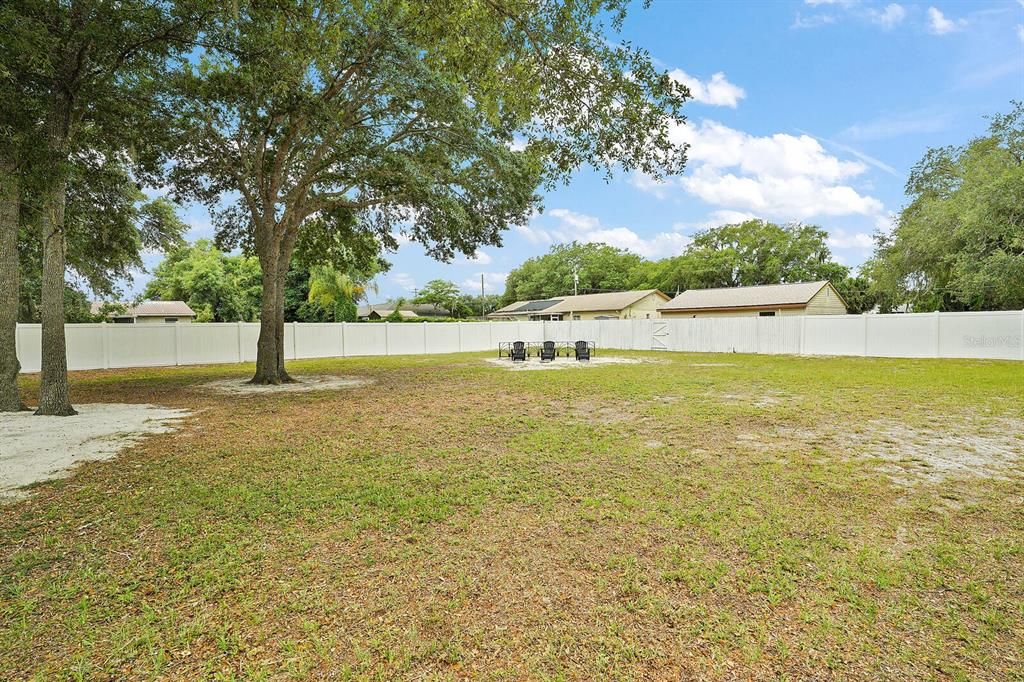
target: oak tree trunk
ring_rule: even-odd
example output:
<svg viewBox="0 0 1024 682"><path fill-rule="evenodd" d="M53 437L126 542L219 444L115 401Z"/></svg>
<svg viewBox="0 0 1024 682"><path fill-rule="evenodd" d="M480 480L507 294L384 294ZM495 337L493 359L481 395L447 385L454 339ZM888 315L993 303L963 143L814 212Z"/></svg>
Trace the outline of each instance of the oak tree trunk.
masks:
<svg viewBox="0 0 1024 682"><path fill-rule="evenodd" d="M64 218L66 199L66 180L59 176L43 195L43 209L40 222L43 252L43 260L41 286L41 376L39 406L35 414L42 415L67 416L77 414L70 404L67 371L64 298L65 292L66 245L64 229Z"/></svg>
<svg viewBox="0 0 1024 682"><path fill-rule="evenodd" d="M295 241L295 231L284 230L284 234L274 238L281 226L273 224L263 226L256 245L262 271L261 282L260 334L257 347L256 373L249 383L256 384L281 384L295 381L285 370L284 295L286 278Z"/></svg>
<svg viewBox="0 0 1024 682"><path fill-rule="evenodd" d="M19 284L18 234L20 215L20 184L16 164L0 163L0 413L27 409L20 398L17 382L20 366L16 350Z"/></svg>

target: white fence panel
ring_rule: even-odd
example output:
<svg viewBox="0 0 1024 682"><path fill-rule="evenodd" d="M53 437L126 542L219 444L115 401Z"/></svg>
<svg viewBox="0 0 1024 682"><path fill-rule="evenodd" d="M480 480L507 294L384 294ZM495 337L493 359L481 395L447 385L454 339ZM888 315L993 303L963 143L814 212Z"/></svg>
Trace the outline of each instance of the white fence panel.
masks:
<svg viewBox="0 0 1024 682"><path fill-rule="evenodd" d="M544 322L515 322L517 336L513 339L507 340L520 340L530 342L541 342L545 340L544 335Z"/></svg>
<svg viewBox="0 0 1024 682"><path fill-rule="evenodd" d="M106 328L110 347L108 368L119 368L176 365L176 325L164 324L111 324L107 325L78 325L66 330L67 337L69 368L81 369L103 367L102 357L95 351L102 348L102 330ZM88 348L88 355L82 352ZM76 351L70 350L77 347Z"/></svg>
<svg viewBox="0 0 1024 682"><path fill-rule="evenodd" d="M41 324L24 324L16 326L16 351L21 367L20 372L39 372L41 367Z"/></svg>
<svg viewBox="0 0 1024 682"><path fill-rule="evenodd" d="M943 314L940 319L939 332L939 357L979 358L998 359L1024 359L1024 312L1019 313L1010 311L990 314L972 313L955 313Z"/></svg>
<svg viewBox="0 0 1024 682"><path fill-rule="evenodd" d="M642 321L616 320L599 321L599 332L597 342L599 348L614 349L633 349L633 326ZM647 348L650 348L650 335L648 334Z"/></svg>
<svg viewBox="0 0 1024 682"><path fill-rule="evenodd" d="M296 356L300 358L316 358L345 356L344 345L345 323L301 323L294 326Z"/></svg>
<svg viewBox="0 0 1024 682"><path fill-rule="evenodd" d="M671 351L900 357L956 357L1024 360L1024 311L997 312L843 316L801 316L535 322L455 323L285 324L285 355L286 359L377 355L430 354L496 350L500 341L593 341L601 348L651 350L657 325L659 346ZM66 326L68 366L71 370L217 363L255 360L259 323L198 323L194 324L75 324ZM17 326L16 347L23 373L39 371L41 327L35 323Z"/></svg>
<svg viewBox="0 0 1024 682"><path fill-rule="evenodd" d="M461 323L422 323L425 333L425 352L429 354L441 354L457 352L461 351L460 329Z"/></svg>
<svg viewBox="0 0 1024 682"><path fill-rule="evenodd" d="M257 353L257 347L260 330L260 325L257 323L243 323L239 325L239 345L241 349L241 355L242 361L248 362L255 361Z"/></svg>
<svg viewBox="0 0 1024 682"><path fill-rule="evenodd" d="M651 348L655 322L652 320L638 320L631 323L632 331L631 348L635 350L647 350Z"/></svg>
<svg viewBox="0 0 1024 682"><path fill-rule="evenodd" d="M479 323L460 323L462 338L462 347L464 351L477 351L496 350L498 343L492 343L491 338L491 326L500 326L505 323L495 323L481 322Z"/></svg>
<svg viewBox="0 0 1024 682"><path fill-rule="evenodd" d="M842 355L851 356L864 355L866 351L866 315L860 316L807 316L803 318L803 353L807 355Z"/></svg>
<svg viewBox="0 0 1024 682"><path fill-rule="evenodd" d="M382 323L368 323L366 324L347 324L345 330L345 350L347 356L387 355L387 343L386 330L389 325Z"/></svg>
<svg viewBox="0 0 1024 682"><path fill-rule="evenodd" d="M95 369L105 367L106 356L105 352L104 325L98 324L84 324L66 328L65 333L68 369Z"/></svg>
<svg viewBox="0 0 1024 682"><path fill-rule="evenodd" d="M938 314L893 314L891 315L871 315L863 316L866 324L866 355L878 357L938 357Z"/></svg>
<svg viewBox="0 0 1024 682"><path fill-rule="evenodd" d="M756 335L758 318L752 317L692 318L676 320L668 319L670 329L669 346L670 350L695 352L752 353L757 351Z"/></svg>
<svg viewBox="0 0 1024 682"><path fill-rule="evenodd" d="M400 355L425 354L425 346L424 329L422 324L402 323L384 323L387 335L387 347L389 355Z"/></svg>
<svg viewBox="0 0 1024 682"><path fill-rule="evenodd" d="M756 324L756 340L757 354L799 354L801 337L801 317L793 316L754 317Z"/></svg>
<svg viewBox="0 0 1024 682"><path fill-rule="evenodd" d="M174 325L177 336L178 352L177 364L190 365L237 362L239 358L239 325L235 323L205 323L203 324L186 324Z"/></svg>

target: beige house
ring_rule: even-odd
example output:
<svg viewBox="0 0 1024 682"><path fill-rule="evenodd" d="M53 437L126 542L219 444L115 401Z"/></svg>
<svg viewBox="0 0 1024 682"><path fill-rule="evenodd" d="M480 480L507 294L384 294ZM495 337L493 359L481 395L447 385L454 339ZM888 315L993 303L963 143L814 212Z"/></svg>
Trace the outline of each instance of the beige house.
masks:
<svg viewBox="0 0 1024 682"><path fill-rule="evenodd" d="M491 313L487 317L493 320L532 321L541 320L589 320L612 319L653 319L659 317L659 307L668 301L669 297L657 289L615 292L560 297L542 300L518 301Z"/></svg>
<svg viewBox="0 0 1024 682"><path fill-rule="evenodd" d="M112 312L107 314L107 320L114 323L129 324L166 323L192 323L197 315L184 301L145 301L133 306L127 306L123 312ZM98 316L101 312L103 302L92 302L91 307L91 313Z"/></svg>
<svg viewBox="0 0 1024 682"><path fill-rule="evenodd" d="M845 301L829 281L710 289L694 289L683 292L659 308L662 318L695 317L803 315L842 315L848 313Z"/></svg>

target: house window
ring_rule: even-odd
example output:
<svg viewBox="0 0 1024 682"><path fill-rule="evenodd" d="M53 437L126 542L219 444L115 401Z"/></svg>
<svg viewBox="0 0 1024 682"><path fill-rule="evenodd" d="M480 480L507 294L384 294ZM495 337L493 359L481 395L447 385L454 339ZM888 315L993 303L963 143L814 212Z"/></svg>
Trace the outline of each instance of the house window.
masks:
<svg viewBox="0 0 1024 682"><path fill-rule="evenodd" d="M776 312L774 311L760 311L759 314L760 317L772 317L776 316Z"/></svg>
<svg viewBox="0 0 1024 682"><path fill-rule="evenodd" d="M168 318L164 318L164 322L167 323L176 323L178 320L178 318L170 317L166 317Z"/></svg>

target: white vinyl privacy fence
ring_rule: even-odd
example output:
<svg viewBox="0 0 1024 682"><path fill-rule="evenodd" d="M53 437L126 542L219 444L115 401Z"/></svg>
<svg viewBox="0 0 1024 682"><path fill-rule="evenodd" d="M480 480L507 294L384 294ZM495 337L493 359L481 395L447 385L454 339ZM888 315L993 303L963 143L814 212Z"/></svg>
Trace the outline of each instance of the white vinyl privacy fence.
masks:
<svg viewBox="0 0 1024 682"><path fill-rule="evenodd" d="M495 351L502 341L592 341L601 349L777 354L1009 359L1024 360L1024 311L843 316L799 316L536 322L390 323L285 324L286 359L383 355L439 354L474 351ZM68 365L72 370L243 362L255 360L259 325L254 323L197 323L191 324L75 324L66 325ZM36 372L40 366L40 325L18 325L17 349L23 372Z"/></svg>

